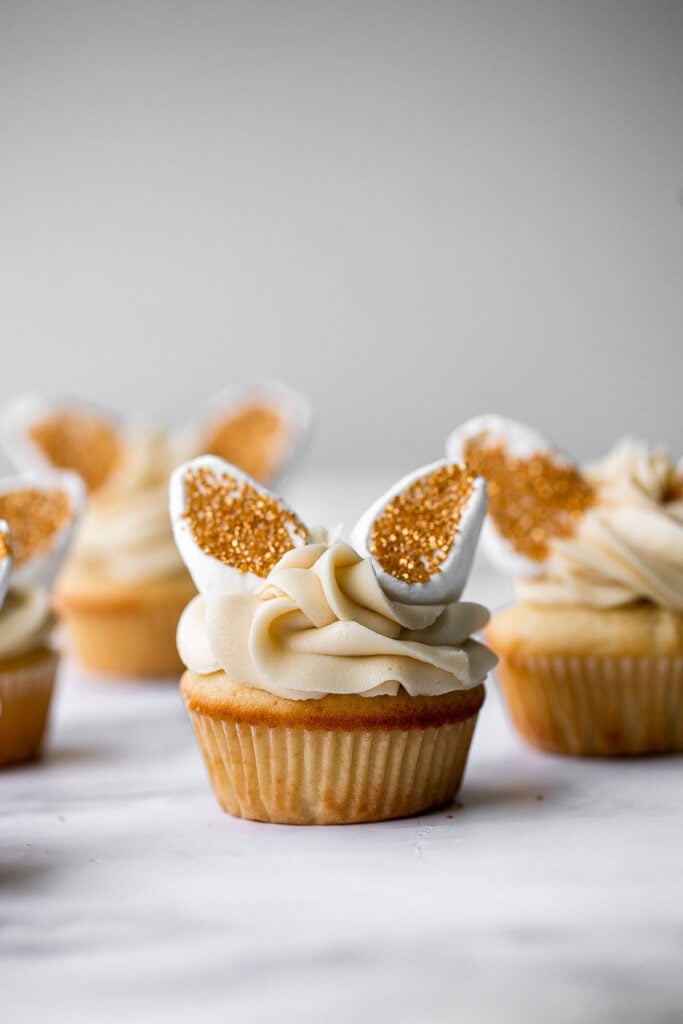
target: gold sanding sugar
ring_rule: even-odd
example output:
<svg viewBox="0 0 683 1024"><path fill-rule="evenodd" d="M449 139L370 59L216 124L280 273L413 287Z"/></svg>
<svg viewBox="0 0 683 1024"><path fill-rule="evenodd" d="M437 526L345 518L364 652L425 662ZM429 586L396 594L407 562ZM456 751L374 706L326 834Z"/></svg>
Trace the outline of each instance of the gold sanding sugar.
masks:
<svg viewBox="0 0 683 1024"><path fill-rule="evenodd" d="M547 555L551 538L570 536L586 510L595 503L595 495L591 486L574 467L556 463L544 453L536 453L528 459L519 459L509 454L502 442L490 443L484 433L465 441L464 452L466 462L474 471L486 479L488 495L488 511L499 533L521 554L534 561L542 561Z"/></svg>
<svg viewBox="0 0 683 1024"><path fill-rule="evenodd" d="M211 469L205 467L189 471L185 477L186 509L184 516L189 522L195 541L201 550L243 573L250 572L264 578L288 550L294 547L292 533L305 540L308 533L296 516L273 497L262 494L246 482L224 473L218 475Z"/></svg>
<svg viewBox="0 0 683 1024"><path fill-rule="evenodd" d="M281 464L289 438L289 430L282 417L273 406L255 403L243 407L233 415L214 421L208 428L201 447L204 452L218 456L233 464L258 481L266 482L273 477Z"/></svg>
<svg viewBox="0 0 683 1024"><path fill-rule="evenodd" d="M28 434L54 467L65 469L72 469L82 477L89 492L94 492L103 485L119 462L122 455L122 444L113 427L102 419L88 413L63 411L54 413L32 424Z"/></svg>
<svg viewBox="0 0 683 1024"><path fill-rule="evenodd" d="M13 549L9 532L5 528L0 528L0 560L4 559L13 553Z"/></svg>
<svg viewBox="0 0 683 1024"><path fill-rule="evenodd" d="M677 476L675 474L670 481L663 498L664 502L677 502L683 500L683 473Z"/></svg>
<svg viewBox="0 0 683 1024"><path fill-rule="evenodd" d="M440 567L447 558L456 537L462 513L472 493L474 476L467 467L447 465L415 481L388 503L373 525L368 548L385 572L409 584L427 582L432 576L441 571Z"/></svg>
<svg viewBox="0 0 683 1024"><path fill-rule="evenodd" d="M63 490L57 489L48 492L30 487L0 495L0 518L6 520L10 528L15 561L15 567L20 567L31 558L48 551L52 545L55 534L69 521L71 508L69 497Z"/></svg>

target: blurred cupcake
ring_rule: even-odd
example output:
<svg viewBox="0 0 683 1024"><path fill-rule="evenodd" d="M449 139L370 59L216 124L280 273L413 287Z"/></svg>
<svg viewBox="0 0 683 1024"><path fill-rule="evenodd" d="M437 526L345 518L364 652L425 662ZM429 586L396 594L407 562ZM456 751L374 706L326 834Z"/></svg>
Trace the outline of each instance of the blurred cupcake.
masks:
<svg viewBox="0 0 683 1024"><path fill-rule="evenodd" d="M488 415L471 421L451 434L447 448L450 458L461 457L488 481L489 509L482 541L493 562L515 576L517 602L494 615L486 636L501 660L497 672L515 725L528 742L541 749L558 753L599 756L662 753L683 750L683 475L664 450L651 451L643 442L623 441L603 460L582 469L528 427Z"/></svg>
<svg viewBox="0 0 683 1024"><path fill-rule="evenodd" d="M0 766L28 760L39 753L46 730L58 658L51 645L54 617L50 609L50 586L65 554L82 501L82 485L77 476L65 473L39 474L0 479Z"/></svg>
<svg viewBox="0 0 683 1024"><path fill-rule="evenodd" d="M29 396L14 403L4 415L4 436L7 449L20 466L53 466L70 468L81 474L89 493L88 507L72 556L57 584L57 610L67 623L72 648L81 664L92 670L130 677L160 677L178 674L181 669L174 638L181 611L196 592L174 544L168 512L168 479L174 467L201 450L237 454L266 479L282 472L298 452L305 437L309 416L303 399L279 385L263 384L223 393L209 403L193 423L176 432L136 427L107 411L83 402Z"/></svg>
<svg viewBox="0 0 683 1024"><path fill-rule="evenodd" d="M184 612L178 630L179 651L187 668L180 686L219 804L230 814L265 821L297 824L339 824L399 817L444 804L454 796L460 785L477 716L484 698L483 681L496 658L471 636L489 620L485 608L458 600L470 566L485 508L485 486L461 467L438 462L403 479L362 518L353 533L353 547L310 529L279 498L223 460L203 456L176 469L171 481L171 512L177 544L200 592Z"/></svg>

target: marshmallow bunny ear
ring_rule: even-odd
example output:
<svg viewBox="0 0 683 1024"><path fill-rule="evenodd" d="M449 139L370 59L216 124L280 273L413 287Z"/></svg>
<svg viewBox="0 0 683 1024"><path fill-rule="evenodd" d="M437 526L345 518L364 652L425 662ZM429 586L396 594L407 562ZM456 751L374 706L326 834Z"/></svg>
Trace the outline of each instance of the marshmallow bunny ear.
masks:
<svg viewBox="0 0 683 1024"><path fill-rule="evenodd" d="M73 472L28 473L0 479L0 516L9 526L14 563L11 583L21 586L37 583L49 588L54 580L66 554L84 499L83 482Z"/></svg>
<svg viewBox="0 0 683 1024"><path fill-rule="evenodd" d="M441 461L423 467L403 478L371 506L354 527L351 537L352 544L361 555L370 556L381 587L389 598L397 602L416 604L438 604L459 598L468 577L486 508L486 488L484 480L470 472L466 466Z"/></svg>
<svg viewBox="0 0 683 1024"><path fill-rule="evenodd" d="M488 489L488 514L482 537L483 545L492 562L503 571L517 575L536 575L541 572L553 539L571 536L584 513L595 501L593 489L573 461L534 430L520 423L493 415L485 415L469 420L450 434L446 445L448 457L465 461L472 470L486 478Z"/></svg>
<svg viewBox="0 0 683 1024"><path fill-rule="evenodd" d="M309 433L311 418L310 406L301 395L279 383L260 382L238 389L227 389L210 400L190 427L192 446L195 452L211 454L228 461L259 482L268 483L281 476L299 453Z"/></svg>
<svg viewBox="0 0 683 1024"><path fill-rule="evenodd" d="M15 400L4 412L1 426L3 443L18 469L61 469L74 470L83 480L89 493L97 491L109 480L121 461L125 444L122 422L114 413L82 400L67 398L50 398L34 393Z"/></svg>
<svg viewBox="0 0 683 1024"><path fill-rule="evenodd" d="M0 520L0 609L2 606L9 586L9 582L14 560L10 529L8 523L4 520Z"/></svg>
<svg viewBox="0 0 683 1024"><path fill-rule="evenodd" d="M199 591L205 595L255 589L288 550L308 543L309 531L284 502L233 465L215 456L205 455L179 466L170 477L170 511L175 540L181 555Z"/></svg>

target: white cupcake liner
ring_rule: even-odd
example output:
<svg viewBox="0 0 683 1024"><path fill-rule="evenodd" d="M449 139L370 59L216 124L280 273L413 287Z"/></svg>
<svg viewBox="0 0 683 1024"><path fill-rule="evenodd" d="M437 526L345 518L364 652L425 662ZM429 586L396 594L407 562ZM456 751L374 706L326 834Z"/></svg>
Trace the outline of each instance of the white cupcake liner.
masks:
<svg viewBox="0 0 683 1024"><path fill-rule="evenodd" d="M461 784L477 714L460 722L422 729L310 730L298 727L250 725L222 720L194 711L189 712L216 796L223 809L236 816L271 822L299 824L339 824L401 817L445 804L453 798Z"/></svg>
<svg viewBox="0 0 683 1024"><path fill-rule="evenodd" d="M549 751L579 755L606 756L649 754L683 751L683 656L617 657L533 656L501 661L497 671L514 722L524 737L533 745Z"/></svg>

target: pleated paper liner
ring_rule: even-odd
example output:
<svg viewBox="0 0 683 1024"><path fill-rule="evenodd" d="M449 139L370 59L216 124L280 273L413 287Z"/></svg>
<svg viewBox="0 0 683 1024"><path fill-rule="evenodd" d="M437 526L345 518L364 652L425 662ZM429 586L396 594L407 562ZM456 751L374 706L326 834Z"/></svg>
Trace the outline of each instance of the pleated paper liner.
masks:
<svg viewBox="0 0 683 1024"><path fill-rule="evenodd" d="M53 651L44 649L0 663L0 765L7 765L31 759L39 754L46 731L58 660L58 655Z"/></svg>
<svg viewBox="0 0 683 1024"><path fill-rule="evenodd" d="M81 665L90 670L115 676L148 677L179 676L183 668L176 648L176 632L179 619L185 603L179 602L157 607L134 609L73 609L62 606L62 616L67 626L70 649Z"/></svg>
<svg viewBox="0 0 683 1024"><path fill-rule="evenodd" d="M513 660L502 658L496 671L512 718L519 732L530 745L545 751L561 754L602 757L683 752L683 656L627 657L579 657L558 655L517 657Z"/></svg>
<svg viewBox="0 0 683 1024"><path fill-rule="evenodd" d="M444 805L456 795L461 783L478 712L478 706L459 721L445 721L441 724L402 728L377 722L370 728L310 728L289 724L274 725L233 719L194 708L184 686L186 703L215 794L222 808L233 815L268 822L295 824L342 824L373 821L401 817ZM483 687L479 687L479 707L483 699ZM369 704L378 698L357 698ZM317 703L288 701L284 704Z"/></svg>

